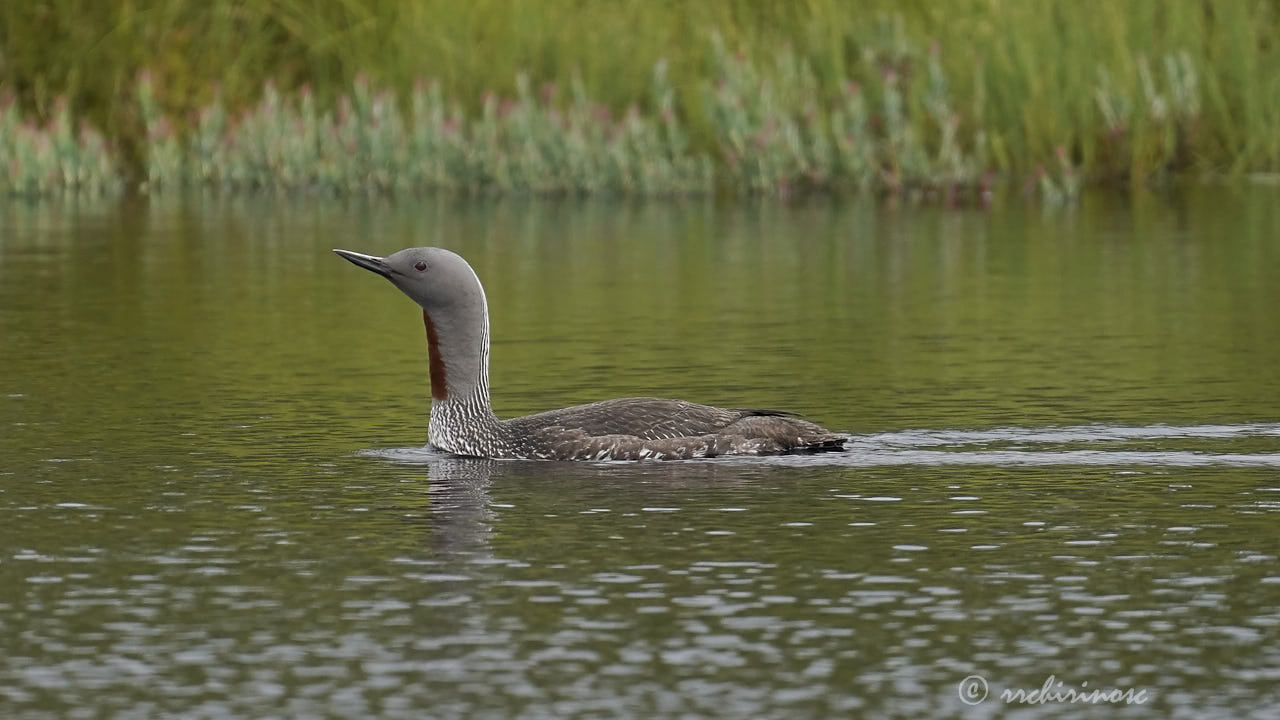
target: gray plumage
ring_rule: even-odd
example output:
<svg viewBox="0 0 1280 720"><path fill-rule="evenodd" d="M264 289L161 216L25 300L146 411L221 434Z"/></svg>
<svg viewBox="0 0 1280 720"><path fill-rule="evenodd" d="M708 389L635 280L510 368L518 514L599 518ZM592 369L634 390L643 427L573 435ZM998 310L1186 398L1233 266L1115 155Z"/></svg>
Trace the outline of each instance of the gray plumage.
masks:
<svg viewBox="0 0 1280 720"><path fill-rule="evenodd" d="M440 450L476 457L578 460L683 459L724 455L750 455L842 449L845 437L788 413L767 410L727 409L675 400L641 397L610 400L499 421L491 409L488 385L489 323L485 291L469 264L457 254L438 248L410 248L382 258L336 249L337 255L389 279L423 309L429 347L432 399L429 441Z"/></svg>

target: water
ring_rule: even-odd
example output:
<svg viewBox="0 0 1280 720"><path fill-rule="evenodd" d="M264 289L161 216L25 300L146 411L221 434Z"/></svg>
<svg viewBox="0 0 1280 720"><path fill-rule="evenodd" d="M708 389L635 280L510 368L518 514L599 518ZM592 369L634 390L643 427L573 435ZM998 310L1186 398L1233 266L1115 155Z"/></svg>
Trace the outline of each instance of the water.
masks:
<svg viewBox="0 0 1280 720"><path fill-rule="evenodd" d="M1074 716L1106 712L1136 717L1273 716L1280 699L1280 251L1276 192L1199 189L1168 198L1090 199L1071 212L1007 205L985 213L818 203L798 207L583 203L409 203L195 199L161 206L4 205L0 221L0 717L592 717ZM650 464L497 462L450 458L423 449L428 391L420 317L395 289L329 253L332 246L382 254L412 244L445 244L469 257L486 285L493 315L494 399L502 416L633 393L794 410L855 436L845 454ZM1055 701L1011 705L999 693L1043 687L1126 691L1144 701L1096 709ZM961 702L960 681L981 675L989 695L973 706Z"/></svg>

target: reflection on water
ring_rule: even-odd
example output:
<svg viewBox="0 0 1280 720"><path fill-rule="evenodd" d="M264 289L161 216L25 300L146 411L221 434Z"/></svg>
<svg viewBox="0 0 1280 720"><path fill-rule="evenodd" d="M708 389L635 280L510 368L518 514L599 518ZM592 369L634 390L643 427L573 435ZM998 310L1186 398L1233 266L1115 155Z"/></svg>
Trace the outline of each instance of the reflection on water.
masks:
<svg viewBox="0 0 1280 720"><path fill-rule="evenodd" d="M1273 715L1280 662L1280 362L1273 312L1280 300L1275 196L1202 192L1168 204L1087 202L1074 214L1042 215L1014 205L988 214L819 205L796 208L586 204L351 204L203 198L173 207L4 208L0 224L0 717L586 717L1127 716L1140 718ZM474 261L494 306L494 397L503 416L634 393L797 410L852 435L845 453L670 463L568 463L466 460L424 450L427 394L421 321L393 288L353 273L328 247L381 252L419 243L447 244ZM1001 689L1040 687L1050 675L1072 687L1147 689L1147 704L1096 709L1049 703L1007 708ZM961 702L958 683L971 674L986 678L991 697L974 707Z"/></svg>
<svg viewBox="0 0 1280 720"><path fill-rule="evenodd" d="M884 465L944 465L957 464L1003 466L1029 465L1194 467L1199 466L1280 467L1280 453L1251 450L1274 450L1280 437L1280 423L1257 423L1237 425L1123 427L1098 425L1050 428L997 428L983 431L919 430L885 433L853 438L846 453L829 458L815 457L816 462L826 461L856 467ZM927 450L941 446L945 451ZM1136 449L1149 446L1157 449Z"/></svg>

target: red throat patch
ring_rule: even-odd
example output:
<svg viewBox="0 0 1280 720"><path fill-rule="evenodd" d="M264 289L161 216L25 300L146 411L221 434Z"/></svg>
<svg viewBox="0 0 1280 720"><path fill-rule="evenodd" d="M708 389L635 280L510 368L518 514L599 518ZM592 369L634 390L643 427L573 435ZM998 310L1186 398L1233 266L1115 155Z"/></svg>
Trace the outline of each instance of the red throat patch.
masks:
<svg viewBox="0 0 1280 720"><path fill-rule="evenodd" d="M440 353L439 340L433 323L428 313L424 309L423 316L428 344L429 364L429 370L431 385L431 393L434 400L444 400L447 396L446 369Z"/></svg>

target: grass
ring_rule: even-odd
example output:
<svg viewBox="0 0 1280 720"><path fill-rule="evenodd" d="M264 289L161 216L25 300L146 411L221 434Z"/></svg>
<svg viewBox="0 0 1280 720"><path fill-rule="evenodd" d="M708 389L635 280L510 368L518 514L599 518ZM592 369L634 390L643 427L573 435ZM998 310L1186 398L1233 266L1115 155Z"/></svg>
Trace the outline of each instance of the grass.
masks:
<svg viewBox="0 0 1280 720"><path fill-rule="evenodd" d="M1279 5L1275 0L1076 2L1045 0L970 0L951 3L813 0L802 3L542 0L275 2L156 0L117 4L50 0L42 3L0 3L0 114L0 192L41 195L61 188L106 191L136 184L156 193L183 186L396 192L420 189L537 194L675 194L719 190L747 194L872 190L961 202L983 198L994 181L1007 181L1053 200L1068 199L1086 184L1161 182L1178 175L1274 173L1280 165Z"/></svg>
<svg viewBox="0 0 1280 720"><path fill-rule="evenodd" d="M182 139L155 106L150 79L144 76L139 85L149 148L145 185L150 192L195 185L211 185L227 189L316 190L338 193L444 190L472 193L661 195L710 192L713 188L711 160L692 153L673 111L660 112L658 119L642 117L635 108L616 118L604 107L587 98L580 82L574 83L570 98L562 102L550 85L536 98L526 77L518 78L516 96L504 99L489 94L477 117L469 117L456 102L445 99L438 83L415 86L403 108L392 91L374 91L366 78L357 78L351 93L338 98L336 111L322 111L306 87L289 98L268 84L260 101L233 119L219 101L202 109L189 132ZM660 107L670 106L672 92L660 67L654 74L653 92Z"/></svg>
<svg viewBox="0 0 1280 720"><path fill-rule="evenodd" d="M66 101L56 102L50 120L41 127L21 117L12 99L0 100L0 168L6 169L0 176L0 195L42 196L64 191L104 194L118 190L122 184L122 176L102 134L87 123L81 123L78 132L74 129Z"/></svg>

